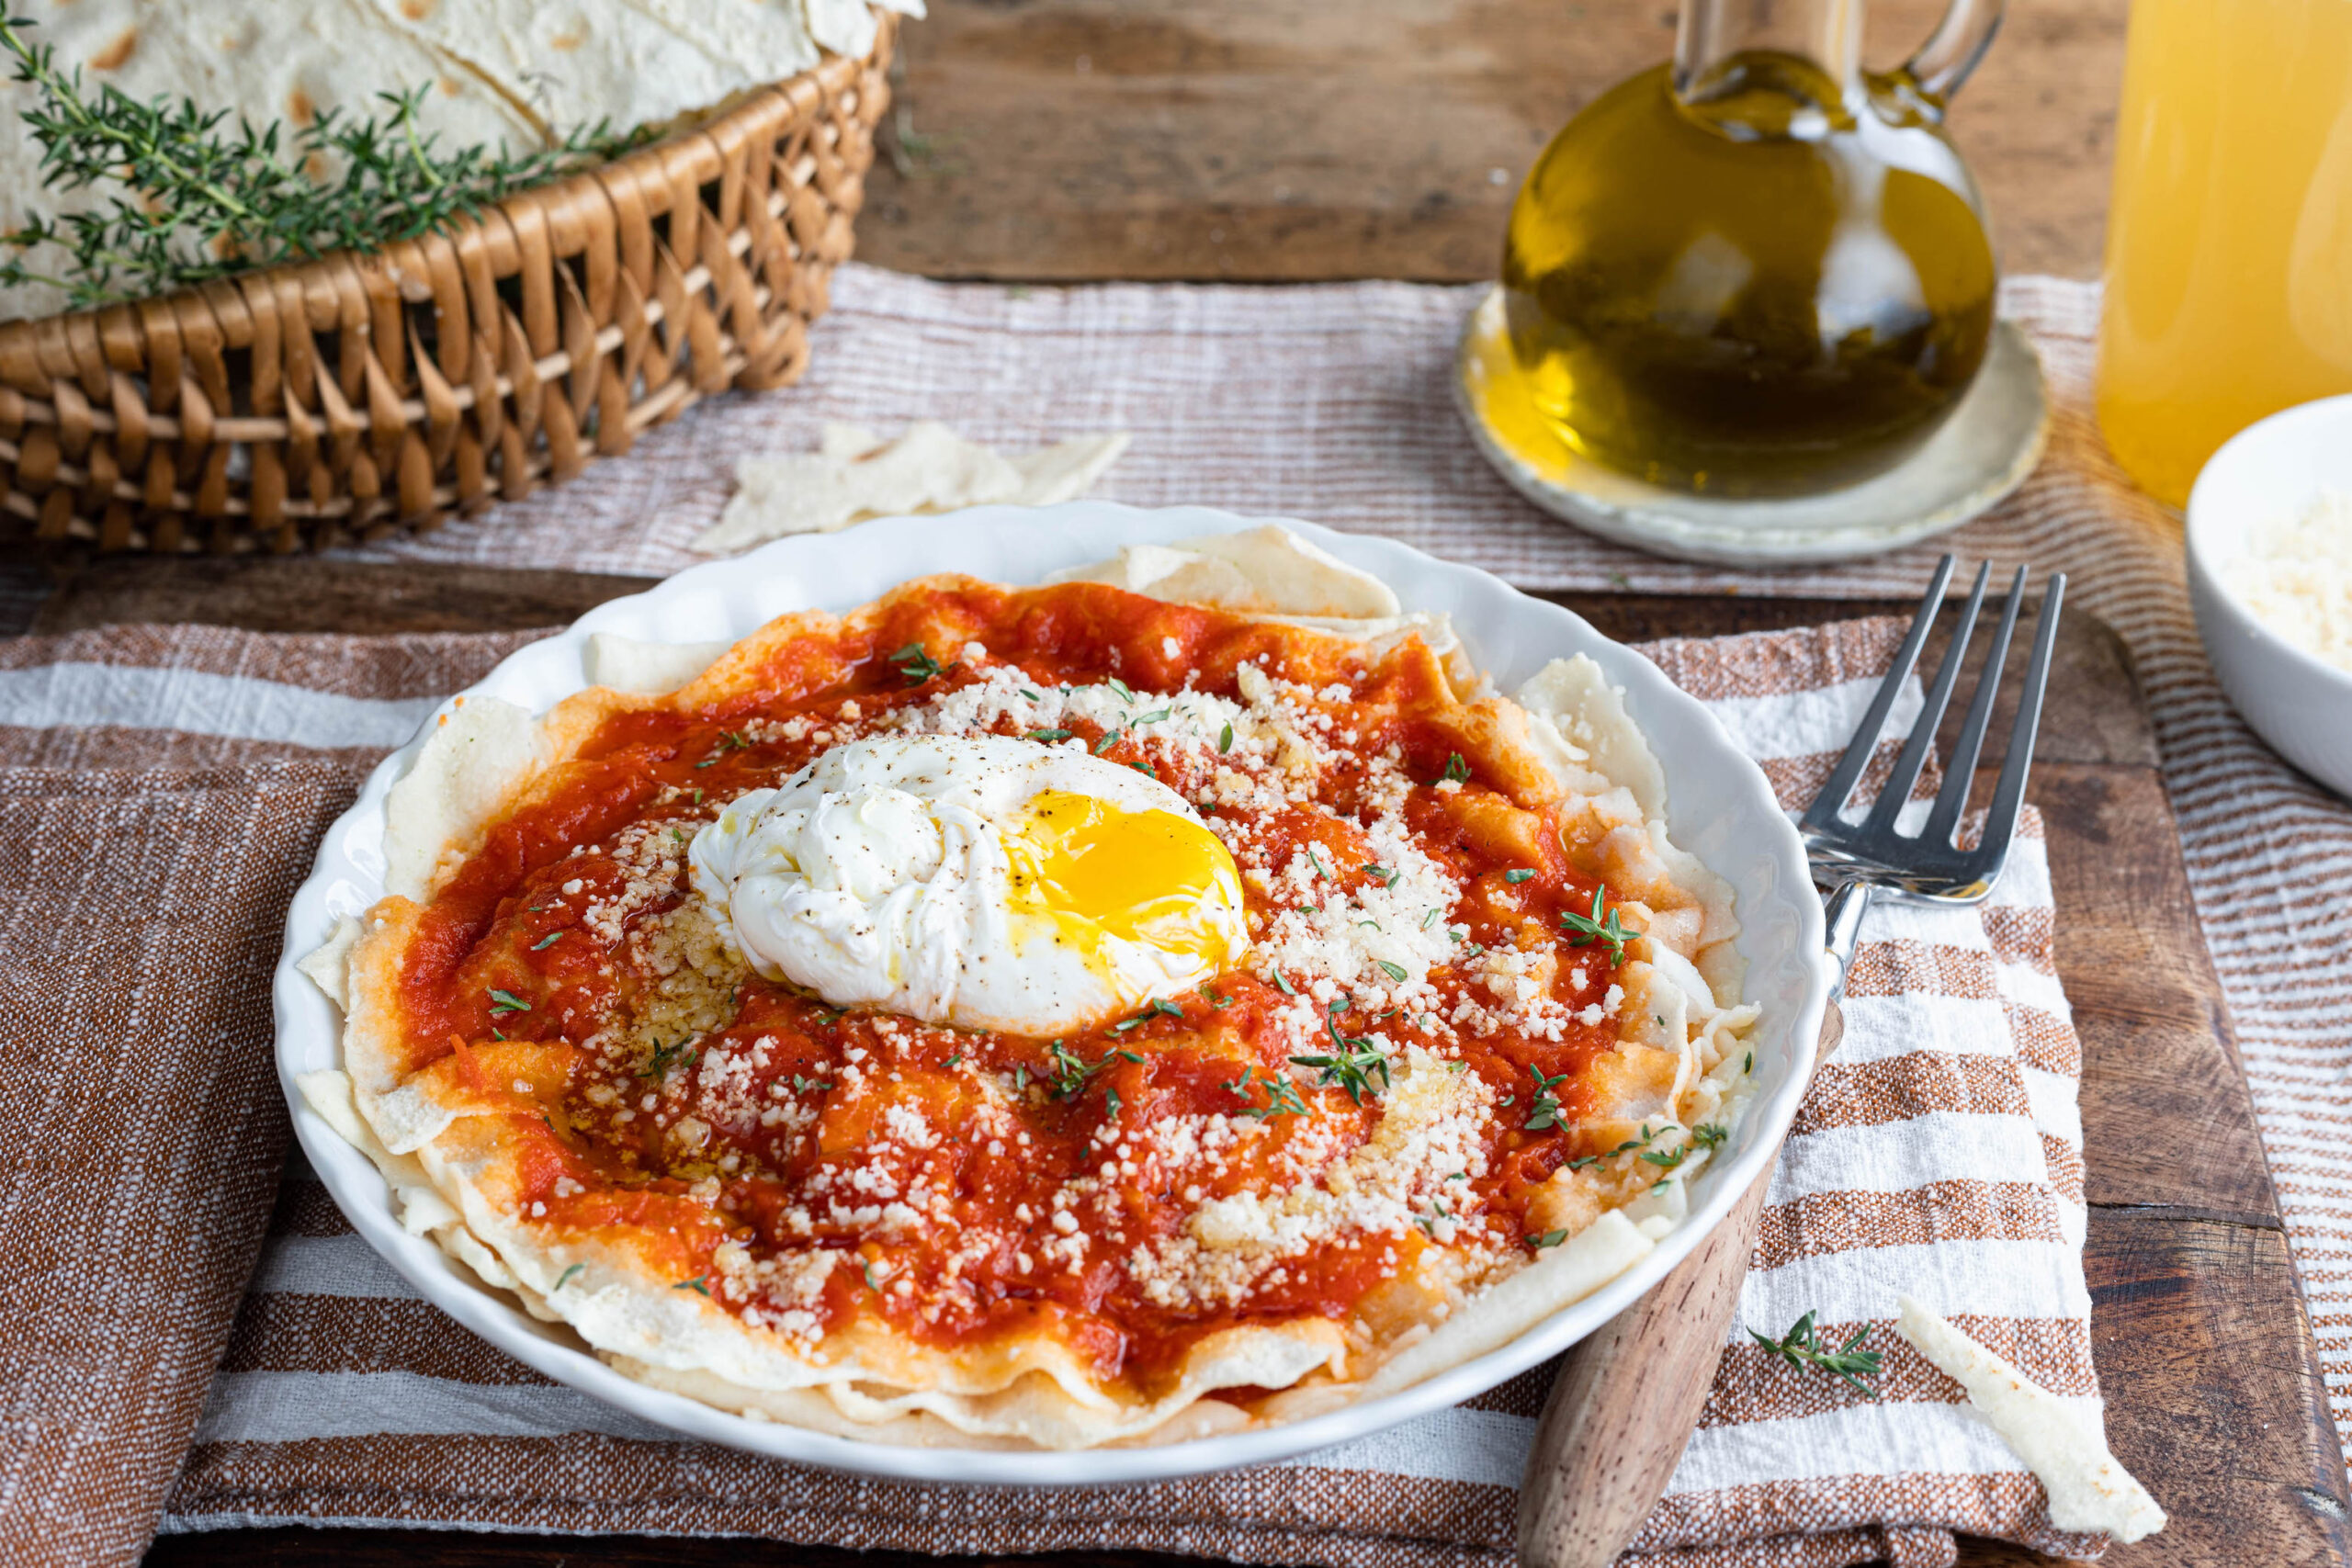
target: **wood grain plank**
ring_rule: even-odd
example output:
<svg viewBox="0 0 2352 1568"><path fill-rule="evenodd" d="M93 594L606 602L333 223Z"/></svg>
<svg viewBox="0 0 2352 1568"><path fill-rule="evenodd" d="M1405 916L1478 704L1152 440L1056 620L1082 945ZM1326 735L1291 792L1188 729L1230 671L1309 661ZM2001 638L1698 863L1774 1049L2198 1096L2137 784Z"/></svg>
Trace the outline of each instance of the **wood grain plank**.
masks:
<svg viewBox="0 0 2352 1568"><path fill-rule="evenodd" d="M2282 1231L2112 1210L2094 1210L2086 1260L2094 1303L2093 1354L2110 1403L2109 1438L2119 1458L2147 1483L2172 1518L2165 1532L2105 1557L2109 1568L2193 1568L2223 1563L2278 1568L2313 1568L2352 1561L2352 1512L2321 1382L2310 1362L2279 1354L2282 1347L2309 1340L2310 1328Z"/></svg>
<svg viewBox="0 0 2352 1568"><path fill-rule="evenodd" d="M2258 1226L2278 1227L2277 1201L2221 987L2194 919L2177 830L2159 777L2154 771L2057 762L2035 767L2029 795L2043 813L2060 913L2055 935L2059 970L2086 1052L2081 1100L2087 1148L2086 1199L2095 1205L2167 1207Z"/></svg>
<svg viewBox="0 0 2352 1568"><path fill-rule="evenodd" d="M1106 277L1285 280L1350 277L1476 279L1495 274L1509 206L1532 158L1576 110L1622 77L1668 58L1675 27L1670 0L934 0L929 18L904 30L898 123L873 175L857 237L864 260L933 276L1071 281ZM1954 135L1984 188L2005 266L2088 276L2098 267L2127 0L2023 0L1980 73L1953 107ZM1879 0L1871 16L1871 59L1892 63L1928 33L1940 0Z"/></svg>

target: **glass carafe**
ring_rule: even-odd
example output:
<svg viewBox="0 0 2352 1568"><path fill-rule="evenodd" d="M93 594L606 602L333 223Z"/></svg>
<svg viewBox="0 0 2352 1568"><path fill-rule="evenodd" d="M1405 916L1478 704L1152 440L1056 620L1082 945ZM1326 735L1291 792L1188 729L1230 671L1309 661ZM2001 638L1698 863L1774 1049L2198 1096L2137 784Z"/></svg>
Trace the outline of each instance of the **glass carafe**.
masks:
<svg viewBox="0 0 2352 1568"><path fill-rule="evenodd" d="M2109 225L2098 385L2098 419L2113 456L2153 495L2181 507L2200 468L2223 441L2259 418L2301 402L2352 391L2352 0L2134 0L2132 8Z"/></svg>
<svg viewBox="0 0 2352 1568"><path fill-rule="evenodd" d="M1934 36L1908 63L1886 74L1860 69L1861 0L1684 0L1674 61L1614 86L1577 116L1548 147L1525 180L1510 220L1502 271L1510 359L1487 402L1496 437L1543 465L1547 442L1657 484L1722 497L1818 494L1883 473L1922 444L1953 410L1983 363L1994 320L1996 270L1974 183L1940 125L1945 102L1990 45L2003 0L1955 0Z"/></svg>

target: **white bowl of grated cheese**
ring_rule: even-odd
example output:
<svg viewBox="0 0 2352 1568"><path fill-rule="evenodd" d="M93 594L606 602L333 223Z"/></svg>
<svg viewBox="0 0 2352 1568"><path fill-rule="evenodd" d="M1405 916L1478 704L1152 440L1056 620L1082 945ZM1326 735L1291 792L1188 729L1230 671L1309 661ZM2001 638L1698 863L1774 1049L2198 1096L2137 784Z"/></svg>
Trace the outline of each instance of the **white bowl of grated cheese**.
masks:
<svg viewBox="0 0 2352 1568"><path fill-rule="evenodd" d="M2224 445L2202 470L2189 498L2186 536L2188 584L2200 634L2222 688L2249 725L2286 759L2340 795L2352 795L2352 395L2302 404L2256 423Z"/></svg>

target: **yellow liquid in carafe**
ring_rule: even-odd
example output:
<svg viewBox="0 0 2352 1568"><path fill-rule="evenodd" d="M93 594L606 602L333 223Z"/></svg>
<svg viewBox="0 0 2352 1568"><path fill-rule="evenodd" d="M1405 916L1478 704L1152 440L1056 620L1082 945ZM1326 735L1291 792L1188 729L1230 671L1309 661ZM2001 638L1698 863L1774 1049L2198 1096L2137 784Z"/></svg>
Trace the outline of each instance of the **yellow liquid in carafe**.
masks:
<svg viewBox="0 0 2352 1568"><path fill-rule="evenodd" d="M1510 220L1503 273L1510 362L1494 366L1488 399L1496 435L1541 465L1545 440L1654 483L1728 497L1821 493L1882 473L1927 440L1963 394L1981 364L1991 331L1996 273L1966 172L1933 120L1873 78L1872 96L1843 104L1832 84L1792 55L1742 55L1710 75L1715 85L1692 106L1677 100L1667 66L1635 76L1596 101L1554 141L1527 179Z"/></svg>
<svg viewBox="0 0 2352 1568"><path fill-rule="evenodd" d="M2352 390L2352 0L2132 0L2109 234L2098 392L2098 423L2115 457L2152 495L2181 506L2199 470L2222 441L2259 418L2299 402Z"/></svg>

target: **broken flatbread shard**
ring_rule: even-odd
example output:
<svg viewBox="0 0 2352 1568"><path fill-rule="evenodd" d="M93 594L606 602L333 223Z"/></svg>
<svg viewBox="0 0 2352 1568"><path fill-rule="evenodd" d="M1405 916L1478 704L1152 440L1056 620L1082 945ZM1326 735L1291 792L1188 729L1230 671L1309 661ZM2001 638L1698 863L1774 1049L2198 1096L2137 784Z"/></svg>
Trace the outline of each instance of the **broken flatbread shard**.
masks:
<svg viewBox="0 0 2352 1568"><path fill-rule="evenodd" d="M1045 505L1077 498L1125 451L1130 438L1125 433L1072 439L1012 458L961 437L936 421L913 423L896 441L883 441L860 426L828 423L816 453L742 459L737 469L738 489L717 524L693 542L696 552L721 556L789 535L832 532L868 517L943 512L991 503Z"/></svg>
<svg viewBox="0 0 2352 1568"><path fill-rule="evenodd" d="M1962 1385L1972 1404L2048 1490L2050 1521L2063 1530L2106 1533L2126 1545L2163 1529L2168 1519L2141 1483L2114 1459L2098 1427L2060 1396L2032 1382L2009 1362L1906 1294L1898 1298L1897 1332L1933 1364Z"/></svg>

